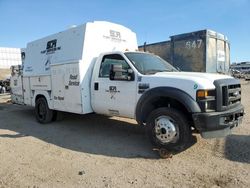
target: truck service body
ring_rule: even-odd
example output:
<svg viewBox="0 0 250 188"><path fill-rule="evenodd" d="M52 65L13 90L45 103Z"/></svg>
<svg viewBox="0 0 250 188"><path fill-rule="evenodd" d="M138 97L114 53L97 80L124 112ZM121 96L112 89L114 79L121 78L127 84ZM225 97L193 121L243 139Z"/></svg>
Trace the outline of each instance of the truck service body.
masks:
<svg viewBox="0 0 250 188"><path fill-rule="evenodd" d="M136 119L140 125L144 125L153 144L170 150L181 151L185 149L191 138L191 128L199 131L204 138L220 137L229 134L231 129L239 124L244 114L244 109L241 103L241 87L239 81L229 76L215 74L180 72L159 57L152 54L137 51L137 45L136 34L126 27L117 24L101 21L94 21L69 29L29 43L25 51L25 59L22 67L13 67L11 80L12 94L12 102L20 104L34 106L37 120L41 123L48 123L55 119L59 111L71 112L80 114L95 113L113 116L121 116Z"/></svg>

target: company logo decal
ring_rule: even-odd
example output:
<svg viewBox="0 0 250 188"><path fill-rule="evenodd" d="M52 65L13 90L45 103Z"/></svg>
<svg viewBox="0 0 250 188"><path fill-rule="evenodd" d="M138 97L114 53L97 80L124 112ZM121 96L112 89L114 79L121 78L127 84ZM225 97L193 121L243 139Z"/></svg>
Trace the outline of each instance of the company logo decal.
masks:
<svg viewBox="0 0 250 188"><path fill-rule="evenodd" d="M46 61L45 64L45 69L47 72L50 68L51 60L51 56L48 56Z"/></svg>
<svg viewBox="0 0 250 188"><path fill-rule="evenodd" d="M121 34L119 31L111 30L109 31L109 35L105 35L103 36L104 38L109 39L112 41L117 42L126 42L126 40L122 39Z"/></svg>
<svg viewBox="0 0 250 188"><path fill-rule="evenodd" d="M194 89L197 89L198 88L198 84L194 84Z"/></svg>
<svg viewBox="0 0 250 188"><path fill-rule="evenodd" d="M48 54L52 54L56 52L54 51L61 50L61 47L57 47L57 39L52 40L47 42L46 50L41 51L42 54L45 54L46 52L46 56Z"/></svg>
<svg viewBox="0 0 250 188"><path fill-rule="evenodd" d="M239 94L238 90L237 92L236 90L233 94L234 97L237 97Z"/></svg>
<svg viewBox="0 0 250 188"><path fill-rule="evenodd" d="M105 91L110 93L110 97L111 99L115 99L115 97L116 93L120 93L121 92L117 90L116 86L109 86L109 90L105 90Z"/></svg>

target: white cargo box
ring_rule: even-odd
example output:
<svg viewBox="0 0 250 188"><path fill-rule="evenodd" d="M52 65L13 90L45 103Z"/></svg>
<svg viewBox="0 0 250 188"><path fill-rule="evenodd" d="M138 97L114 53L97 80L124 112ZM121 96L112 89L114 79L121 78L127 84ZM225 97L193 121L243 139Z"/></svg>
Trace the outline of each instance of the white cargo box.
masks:
<svg viewBox="0 0 250 188"><path fill-rule="evenodd" d="M129 29L121 25L102 21L96 21L94 22L90 22L49 36L29 43L28 44L25 50L25 56L23 72L24 104L35 106L35 100L37 95L44 95L48 100L48 104L51 110L52 109L83 114L93 112L90 101L90 85L92 70L92 68L98 56L103 52L122 51L128 50L133 51L138 49L137 45L136 34Z"/></svg>
<svg viewBox="0 0 250 188"><path fill-rule="evenodd" d="M24 76L50 75L50 65L61 64L65 64L75 62L82 60L82 62L86 68L88 67L93 58L98 57L100 53L104 52L113 51L125 51L126 49L134 51L134 50L138 49L137 44L136 38L136 34L129 29L123 26L116 24L108 22L102 21L94 21L96 22L91 22L57 33L41 39L28 43L26 53L24 68Z"/></svg>

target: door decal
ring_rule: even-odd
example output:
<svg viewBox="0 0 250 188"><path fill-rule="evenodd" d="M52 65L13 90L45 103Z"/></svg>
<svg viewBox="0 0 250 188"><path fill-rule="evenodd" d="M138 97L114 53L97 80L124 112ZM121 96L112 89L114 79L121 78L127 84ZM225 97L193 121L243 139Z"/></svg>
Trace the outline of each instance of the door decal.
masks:
<svg viewBox="0 0 250 188"><path fill-rule="evenodd" d="M110 97L111 99L115 99L115 95L116 93L120 93L121 92L117 90L116 86L109 86L109 90L107 90L105 91L110 93Z"/></svg>

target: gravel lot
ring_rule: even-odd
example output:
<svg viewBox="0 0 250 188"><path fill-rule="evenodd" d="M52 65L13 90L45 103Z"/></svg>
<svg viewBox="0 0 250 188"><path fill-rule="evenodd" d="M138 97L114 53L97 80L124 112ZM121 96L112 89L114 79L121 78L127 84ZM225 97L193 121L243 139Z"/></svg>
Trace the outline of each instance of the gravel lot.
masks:
<svg viewBox="0 0 250 188"><path fill-rule="evenodd" d="M10 77L11 71L10 69L0 69L0 80L5 80L5 79Z"/></svg>
<svg viewBox="0 0 250 188"><path fill-rule="evenodd" d="M93 114L83 116L71 114L65 114L64 120L45 125L37 123L34 115L33 108L5 103L9 99L9 95L0 95L0 187L29 187L33 188L44 187L250 187L250 113L250 96L250 82L242 81L243 101L246 112L242 125L234 130L232 135L222 139L214 139L206 140L197 135L197 143L185 151L167 159L159 159L158 153L152 150L152 146L144 135L144 130L133 121L129 119L102 116Z"/></svg>

